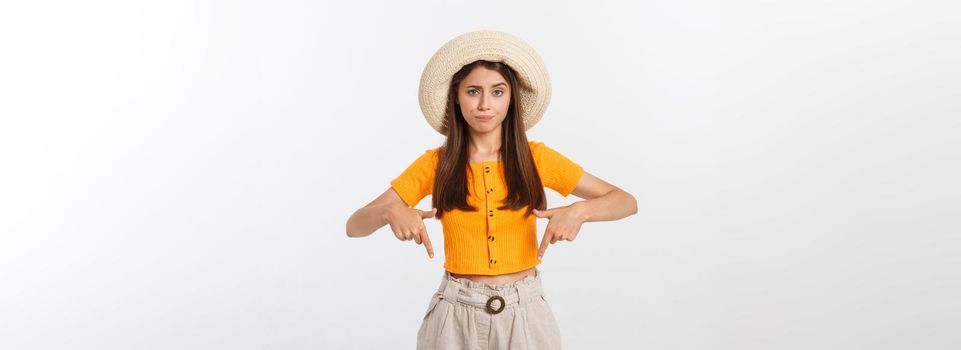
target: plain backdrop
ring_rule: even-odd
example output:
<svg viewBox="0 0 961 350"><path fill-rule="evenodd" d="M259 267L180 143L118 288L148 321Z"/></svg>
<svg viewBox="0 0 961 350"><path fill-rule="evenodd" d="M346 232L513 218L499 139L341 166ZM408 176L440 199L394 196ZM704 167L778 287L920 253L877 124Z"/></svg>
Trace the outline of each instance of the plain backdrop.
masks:
<svg viewBox="0 0 961 350"><path fill-rule="evenodd" d="M639 213L617 221L585 223L575 241L551 245L539 269L567 349L961 349L961 13L953 1L734 1L525 1L320 2L316 1L8 1L0 10L0 349L409 349L444 270L441 222L426 220L437 255L429 260L422 245L397 240L386 226L365 239L345 236L347 217L381 193L421 153L444 142L420 114L416 90L423 67L437 48L455 35L481 28L514 33L538 50L550 71L554 94L544 119L527 133L530 140L541 141L637 198ZM582 200L548 190L550 208ZM429 211L429 196L418 207Z"/></svg>

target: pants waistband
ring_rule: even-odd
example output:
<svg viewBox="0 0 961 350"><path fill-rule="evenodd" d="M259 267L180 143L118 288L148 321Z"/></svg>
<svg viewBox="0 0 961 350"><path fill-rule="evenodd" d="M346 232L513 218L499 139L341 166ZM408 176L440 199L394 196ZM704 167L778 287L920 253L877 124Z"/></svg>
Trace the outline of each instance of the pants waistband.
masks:
<svg viewBox="0 0 961 350"><path fill-rule="evenodd" d="M503 308L526 303L540 297L543 293L539 271L536 267L534 276L527 276L520 280L500 286L495 286L466 279L453 277L445 270L440 287L438 288L437 295L446 300L486 310L492 298L496 296L503 298L504 302ZM500 301L496 300L492 304L494 309L501 308Z"/></svg>

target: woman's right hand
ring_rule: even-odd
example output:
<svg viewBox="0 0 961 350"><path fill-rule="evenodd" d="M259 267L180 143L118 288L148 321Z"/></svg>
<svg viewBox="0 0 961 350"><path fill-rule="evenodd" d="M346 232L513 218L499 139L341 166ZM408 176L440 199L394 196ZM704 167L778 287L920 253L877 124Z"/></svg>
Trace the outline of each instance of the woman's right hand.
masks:
<svg viewBox="0 0 961 350"><path fill-rule="evenodd" d="M419 245L423 243L430 258L434 257L432 246L424 224L423 219L434 217L437 209L435 208L430 211L424 211L402 205L397 205L389 208L386 213L385 218L397 238L402 241L414 240Z"/></svg>

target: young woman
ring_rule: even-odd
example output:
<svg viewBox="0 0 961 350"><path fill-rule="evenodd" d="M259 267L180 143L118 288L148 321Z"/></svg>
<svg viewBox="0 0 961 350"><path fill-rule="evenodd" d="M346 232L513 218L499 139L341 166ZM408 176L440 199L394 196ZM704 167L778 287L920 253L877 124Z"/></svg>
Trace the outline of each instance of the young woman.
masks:
<svg viewBox="0 0 961 350"><path fill-rule="evenodd" d="M550 84L546 69L534 50L514 36L498 31L474 31L451 39L432 56L421 78L420 105L429 124L447 138L442 146L424 151L379 197L354 213L347 222L348 237L363 237L388 224L398 239L423 244L432 259L434 251L422 220L433 217L442 221L445 252L445 269L440 286L430 301L417 336L417 349L560 349L560 330L542 290L540 264L549 244L574 240L584 222L617 220L637 212L635 199L630 194L584 171L581 166L541 142L527 141L526 132L542 117L550 98ZM545 185L565 197L570 194L585 199L566 206L547 209ZM543 237L538 246L536 218L549 219ZM426 195L432 195L432 211L424 211L414 208Z"/></svg>

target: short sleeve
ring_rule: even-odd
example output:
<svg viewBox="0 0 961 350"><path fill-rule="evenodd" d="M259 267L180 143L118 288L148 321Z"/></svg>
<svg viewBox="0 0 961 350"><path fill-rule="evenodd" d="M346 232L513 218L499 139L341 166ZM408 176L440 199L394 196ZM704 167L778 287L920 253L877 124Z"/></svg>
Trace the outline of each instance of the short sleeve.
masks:
<svg viewBox="0 0 961 350"><path fill-rule="evenodd" d="M437 161L437 154L436 150L428 150L415 160L398 176L390 182L391 187L398 193L408 207L415 207L423 198L432 193L434 182L435 172Z"/></svg>
<svg viewBox="0 0 961 350"><path fill-rule="evenodd" d="M532 154L540 177L544 186L553 189L564 197L572 193L584 172L583 167L541 142L532 142Z"/></svg>

